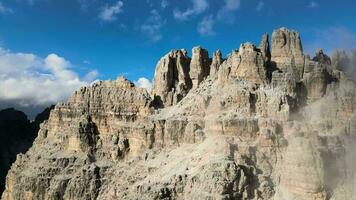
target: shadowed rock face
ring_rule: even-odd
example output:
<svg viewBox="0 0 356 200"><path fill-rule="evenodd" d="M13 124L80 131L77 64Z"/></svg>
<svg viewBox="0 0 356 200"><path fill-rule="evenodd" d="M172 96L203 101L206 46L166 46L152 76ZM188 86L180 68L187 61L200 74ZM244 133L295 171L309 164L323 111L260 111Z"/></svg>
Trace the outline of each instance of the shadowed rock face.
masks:
<svg viewBox="0 0 356 200"><path fill-rule="evenodd" d="M39 125L48 118L50 111L53 107L51 108L47 108L41 113L36 117L35 121L30 122L25 114L12 108L6 109L0 111L0 193L2 193L5 188L5 179L7 172L10 168L11 164L16 160L16 155L20 153L24 153L31 147L39 129Z"/></svg>
<svg viewBox="0 0 356 200"><path fill-rule="evenodd" d="M166 55L162 58L160 60L157 65L154 78L154 82L152 92L156 101L154 103L156 107L161 107L173 105L180 101L188 92L192 87L192 82L189 76L189 67L191 59L187 56L187 52L184 50L173 50Z"/></svg>
<svg viewBox="0 0 356 200"><path fill-rule="evenodd" d="M202 199L255 199L280 200L303 199L307 200L344 199L355 199L355 179L356 169L354 161L356 141L355 85L344 73L332 67L329 58L319 51L313 60L303 54L300 36L297 32L282 28L272 32L272 52L269 48L269 36L264 34L259 48L247 42L223 59L220 51L216 51L210 60L207 51L200 47L193 48L192 58L188 58L186 50L172 50L157 63L152 93L137 88L129 81L122 77L112 81L102 81L88 87L84 87L74 93L67 103L57 105L51 112L49 119L43 123L34 144L26 154L19 154L7 177L6 189L2 196L3 200L22 199Z"/></svg>

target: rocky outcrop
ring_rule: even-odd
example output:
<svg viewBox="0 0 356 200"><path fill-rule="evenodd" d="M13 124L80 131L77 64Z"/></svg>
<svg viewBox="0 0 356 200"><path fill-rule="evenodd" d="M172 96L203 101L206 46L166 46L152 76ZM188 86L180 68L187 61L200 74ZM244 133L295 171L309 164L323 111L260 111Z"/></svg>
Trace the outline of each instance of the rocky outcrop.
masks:
<svg viewBox="0 0 356 200"><path fill-rule="evenodd" d="M331 61L330 57L325 54L324 53L322 49L317 49L316 54L314 58L312 60L320 63L321 64L327 65L331 65Z"/></svg>
<svg viewBox="0 0 356 200"><path fill-rule="evenodd" d="M263 57L264 55L265 62L270 62L271 58L270 46L269 41L269 37L268 33L265 33L262 37L261 42L259 48L261 50Z"/></svg>
<svg viewBox="0 0 356 200"><path fill-rule="evenodd" d="M304 57L303 52L302 45L299 33L295 31L291 31L285 28L281 28L274 31L272 35L272 55L271 59L275 64L278 69L284 72L292 72L294 76L298 78L302 78L304 65Z"/></svg>
<svg viewBox="0 0 356 200"><path fill-rule="evenodd" d="M190 65L190 69L189 74L192 81L192 84L193 88L197 88L202 81L209 75L210 71L210 61L208 51L198 46L199 47L194 47L192 50L192 59Z"/></svg>
<svg viewBox="0 0 356 200"><path fill-rule="evenodd" d="M255 46L249 43L245 43L240 46L239 53L238 53L240 60L238 61L235 74L237 78L243 80L260 84L268 82L267 77L267 67L266 63L265 58L266 55L259 52Z"/></svg>
<svg viewBox="0 0 356 200"><path fill-rule="evenodd" d="M18 111L12 108L6 109L0 111L0 193L2 193L5 188L5 179L7 172L10 168L11 164L16 160L16 155L20 153L24 153L31 147L34 140L36 138L39 127L42 122L48 119L50 111L54 108L52 107L44 109L46 110L37 115L34 121L28 120L26 114L20 111Z"/></svg>
<svg viewBox="0 0 356 200"><path fill-rule="evenodd" d="M154 76L152 93L155 97L155 103L158 107L167 106L173 105L180 101L188 92L192 86L192 82L189 75L189 65L191 59L187 56L187 52L184 50L173 50L166 55L162 58L161 58L156 67L155 76Z"/></svg>
<svg viewBox="0 0 356 200"><path fill-rule="evenodd" d="M283 28L274 32L272 39L272 56L269 60L268 35L264 36L259 48L249 43L242 44L239 50L235 50L223 60L220 52L215 52L211 64L206 51L200 48L194 48L192 62L184 50L172 51L161 59L157 65L152 94L143 89L139 89L123 77L113 81L102 81L76 91L68 102L56 105L47 122L43 123L34 144L28 152L18 156L7 176L6 189L2 196L3 200L16 199L214 199L261 199L272 200L307 199L319 200L330 199L355 199L354 185L356 169L353 162L356 140L355 126L356 85L341 71L334 69L317 54L315 61L304 57L298 33ZM157 108L157 97L163 106Z"/></svg>
<svg viewBox="0 0 356 200"><path fill-rule="evenodd" d="M212 58L212 62L210 66L210 71L209 75L211 79L215 79L217 78L217 74L219 70L220 65L222 64L224 60L223 60L221 51L220 50L216 50L218 51L215 51Z"/></svg>

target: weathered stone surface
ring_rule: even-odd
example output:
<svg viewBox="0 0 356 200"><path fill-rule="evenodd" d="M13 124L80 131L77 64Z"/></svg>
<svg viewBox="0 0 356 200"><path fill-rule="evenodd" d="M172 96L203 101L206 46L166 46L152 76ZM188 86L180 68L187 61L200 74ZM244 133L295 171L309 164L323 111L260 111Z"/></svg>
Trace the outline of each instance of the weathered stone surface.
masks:
<svg viewBox="0 0 356 200"><path fill-rule="evenodd" d="M249 43L245 43L240 46L239 53L240 60L238 61L237 68L235 73L237 77L238 78L242 80L243 80L260 84L265 83L267 83L267 67L265 59L265 55L260 53L255 46Z"/></svg>
<svg viewBox="0 0 356 200"><path fill-rule="evenodd" d="M162 58L161 58L156 67L155 75L154 77L152 93L155 97L156 103L160 107L173 105L180 101L188 92L192 86L192 82L189 76L189 69L190 59L187 55L187 52L184 50L173 50L166 55Z"/></svg>
<svg viewBox="0 0 356 200"><path fill-rule="evenodd" d="M48 119L50 111L54 108L52 107L46 109L36 116L35 120L31 122L23 112L16 110L12 108L6 109L0 111L0 194L5 188L5 180L7 172L10 168L12 163L16 160L16 155L20 153L24 153L31 147L34 140L36 138L39 127L42 122Z"/></svg>
<svg viewBox="0 0 356 200"><path fill-rule="evenodd" d="M331 65L331 61L330 57L325 54L324 53L322 49L317 49L315 57L314 56L313 61L315 61L325 65Z"/></svg>
<svg viewBox="0 0 356 200"><path fill-rule="evenodd" d="M199 47L194 47L192 50L192 59L190 65L190 69L189 74L192 81L193 87L193 88L197 88L200 83L209 75L210 71L210 61L208 51L198 46Z"/></svg>
<svg viewBox="0 0 356 200"><path fill-rule="evenodd" d="M208 55L200 48L193 57L195 70L191 77L189 70L178 70L177 66L182 66L181 61L189 59L184 51L174 51L162 58L157 67L153 95L160 96L164 107L158 109L146 90L135 88L132 83L123 78L113 81L103 81L76 91L67 103L58 104L52 112L48 121L43 123L33 146L26 154L20 154L9 172L2 199L206 199L248 199L285 200L296 199L317 200L334 199L339 200L355 198L355 182L356 166L353 162L356 150L356 106L356 85L341 71L332 69L329 64L319 60L304 59L298 34L284 28L274 32L271 62L268 62L268 37L264 36L260 48L248 43L241 45L240 50L234 50L223 62L218 52L213 57L212 65L207 61ZM169 92L180 94L176 88L178 83L185 85L192 79L197 82L194 89L188 88L179 101L170 101ZM303 59L303 64L297 63L296 58ZM206 72L210 65L216 67ZM181 72L181 76L169 71Z"/></svg>
<svg viewBox="0 0 356 200"><path fill-rule="evenodd" d="M271 58L270 45L269 41L269 37L268 33L265 33L262 37L261 42L259 48L261 51L265 59L265 60L267 63L270 62Z"/></svg>
<svg viewBox="0 0 356 200"><path fill-rule="evenodd" d="M295 31L291 31L285 28L281 28L274 31L272 35L272 56L271 60L275 63L277 68L284 72L293 72L297 78L302 78L302 76L304 65L304 57L303 52L302 45L299 33Z"/></svg>
<svg viewBox="0 0 356 200"><path fill-rule="evenodd" d="M216 50L218 51L215 51L212 58L212 62L210 66L210 71L209 75L211 79L215 79L217 78L217 74L219 70L220 65L222 64L224 60L223 60L221 51L220 50Z"/></svg>

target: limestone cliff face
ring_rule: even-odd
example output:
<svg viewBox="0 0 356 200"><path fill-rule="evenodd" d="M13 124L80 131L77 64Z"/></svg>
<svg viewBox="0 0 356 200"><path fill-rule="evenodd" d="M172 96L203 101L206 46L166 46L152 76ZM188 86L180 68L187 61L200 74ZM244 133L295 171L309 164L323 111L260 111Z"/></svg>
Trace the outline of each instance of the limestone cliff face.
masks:
<svg viewBox="0 0 356 200"><path fill-rule="evenodd" d="M48 119L50 111L54 108L52 107L44 109L46 110L37 115L34 121L28 120L26 114L20 111L18 111L12 108L6 109L0 111L0 193L2 193L5 188L5 180L7 172L10 168L12 163L16 161L16 155L19 153L25 153L31 146L37 135L38 129L39 131L39 126L44 120Z"/></svg>
<svg viewBox="0 0 356 200"><path fill-rule="evenodd" d="M210 199L255 199L280 200L303 199L309 200L344 199L355 199L355 166L354 161L356 141L355 85L344 73L332 67L328 57L319 51L313 60L303 54L300 37L297 32L283 28L275 31L272 36L272 53L269 48L269 35L263 35L260 47L246 43L223 59L220 51L215 52L211 61L206 50L200 47L194 48L191 59L184 50L172 50L157 63L152 94L137 88L130 82L122 77L114 81L103 81L81 89L74 93L67 103L57 105L46 122L42 124L34 145L26 154L20 154L8 174L5 191L2 196L3 200L22 199Z"/></svg>
<svg viewBox="0 0 356 200"><path fill-rule="evenodd" d="M173 105L180 101L188 92L192 87L192 82L189 76L189 65L191 59L187 56L187 52L184 50L173 50L166 55L162 58L160 60L157 65L154 78L154 82L152 92L154 96L155 100L155 104L160 107Z"/></svg>
<svg viewBox="0 0 356 200"><path fill-rule="evenodd" d="M295 31L291 31L285 28L281 28L274 31L272 35L272 54L271 52L272 57L271 59L279 70L286 72L286 71L293 72L293 75L298 78L302 78L303 71L305 58L303 52L302 45L299 33Z"/></svg>

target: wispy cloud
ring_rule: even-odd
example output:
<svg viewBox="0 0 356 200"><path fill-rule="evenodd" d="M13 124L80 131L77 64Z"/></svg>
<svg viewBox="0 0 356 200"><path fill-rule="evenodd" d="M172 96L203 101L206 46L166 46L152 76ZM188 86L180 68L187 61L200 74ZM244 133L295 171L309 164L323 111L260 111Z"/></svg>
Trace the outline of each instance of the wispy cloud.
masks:
<svg viewBox="0 0 356 200"><path fill-rule="evenodd" d="M0 2L0 14L12 13L13 11L9 8L4 6L2 2Z"/></svg>
<svg viewBox="0 0 356 200"><path fill-rule="evenodd" d="M260 11L264 8L265 4L265 3L261 1L259 2L258 3L256 7L256 10L259 11Z"/></svg>
<svg viewBox="0 0 356 200"><path fill-rule="evenodd" d="M235 11L237 11L240 7L240 0L225 0L223 6L218 10L216 19L219 20L225 23L233 23L234 21L234 15Z"/></svg>
<svg viewBox="0 0 356 200"><path fill-rule="evenodd" d="M317 48L321 48L326 52L329 54L333 52L334 50L338 49L351 50L355 50L356 38L356 32L354 32L344 27L330 27L323 30L319 29L318 29L314 31L314 39L308 43L306 43L305 48L306 52L310 54L314 54L314 53Z"/></svg>
<svg viewBox="0 0 356 200"><path fill-rule="evenodd" d="M0 104L4 103L5 104L11 102L12 106L20 108L34 106L45 106L66 100L69 95L75 90L84 85L86 85L96 78L97 72L95 71L91 71L82 78L74 71L73 72L74 66L68 60L53 53L44 58L30 53L14 53L6 49L0 48Z"/></svg>
<svg viewBox="0 0 356 200"><path fill-rule="evenodd" d="M309 8L315 8L319 7L319 3L318 3L314 1L310 1L308 5Z"/></svg>
<svg viewBox="0 0 356 200"><path fill-rule="evenodd" d="M140 29L143 34L147 35L151 42L156 42L162 39L161 29L164 25L166 22L158 12L157 10L152 10L150 13L150 15L145 23L140 26Z"/></svg>
<svg viewBox="0 0 356 200"><path fill-rule="evenodd" d="M124 11L123 10L122 8L123 6L124 5L122 1L117 1L116 3L110 6L107 4L102 8L100 13L99 14L99 18L103 21L109 22L111 21L115 21L117 18L117 14L118 14Z"/></svg>
<svg viewBox="0 0 356 200"><path fill-rule="evenodd" d="M213 29L214 24L215 22L215 18L211 15L204 17L202 21L198 24L197 31L202 35L214 35L215 33Z"/></svg>
<svg viewBox="0 0 356 200"><path fill-rule="evenodd" d="M214 25L218 22L232 24L234 23L235 16L235 12L240 8L240 0L224 0L224 4L221 7L217 12L216 15L212 14L206 16L198 23L197 30L199 34L211 36L217 34L214 30Z"/></svg>
<svg viewBox="0 0 356 200"><path fill-rule="evenodd" d="M208 9L209 5L210 4L206 1L208 0L192 0L192 2L193 6L184 11L178 10L180 9L175 9L173 12L174 18L178 20L185 21L183 20L188 20L191 16L198 15L202 13Z"/></svg>
<svg viewBox="0 0 356 200"><path fill-rule="evenodd" d="M85 11L92 5L97 1L95 0L77 0L77 1L80 6L81 10Z"/></svg>
<svg viewBox="0 0 356 200"><path fill-rule="evenodd" d="M164 10L168 5L168 1L166 0L162 0L161 2L161 6Z"/></svg>
<svg viewBox="0 0 356 200"><path fill-rule="evenodd" d="M135 86L139 88L143 88L148 89L146 90L150 92L152 88L152 82L148 79L144 77L139 78L138 80L134 81L134 84L137 85Z"/></svg>

